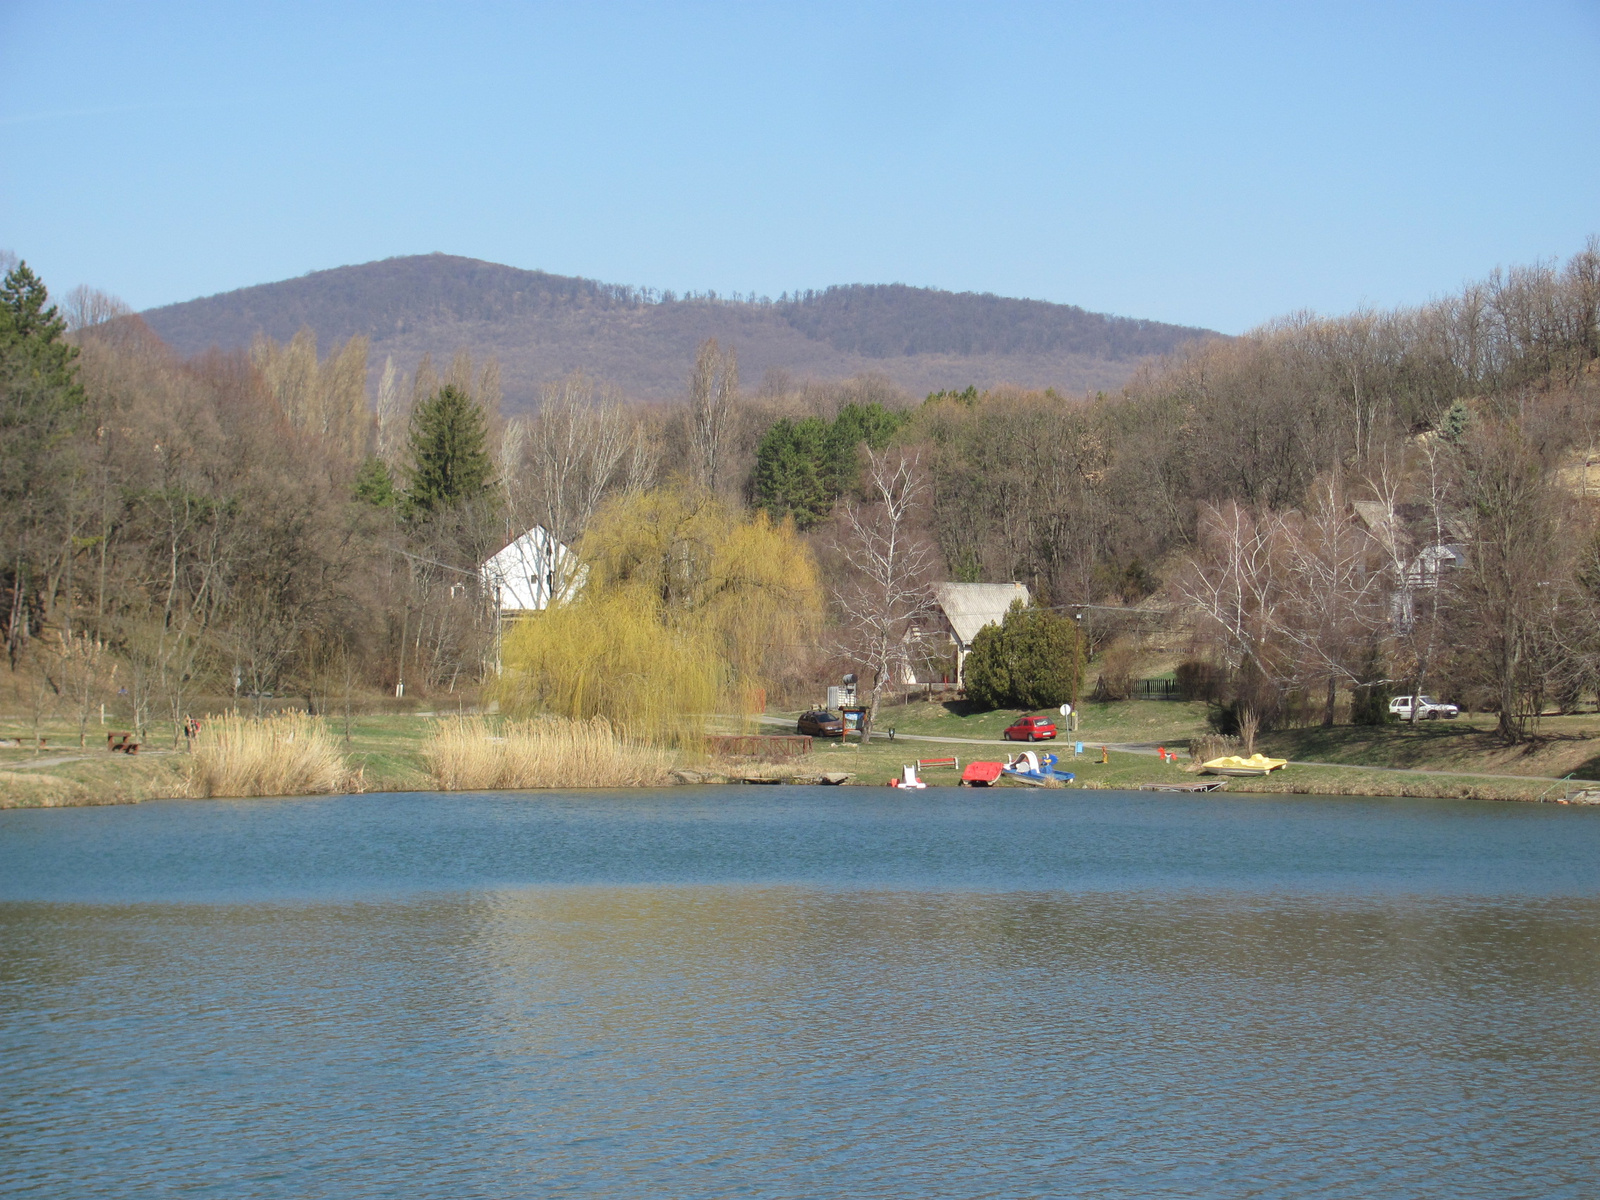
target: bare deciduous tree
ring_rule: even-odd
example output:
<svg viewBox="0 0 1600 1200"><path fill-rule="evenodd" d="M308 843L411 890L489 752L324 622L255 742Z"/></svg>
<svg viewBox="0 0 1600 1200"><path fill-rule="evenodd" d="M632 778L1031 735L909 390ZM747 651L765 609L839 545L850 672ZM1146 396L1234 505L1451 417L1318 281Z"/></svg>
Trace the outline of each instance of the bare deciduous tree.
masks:
<svg viewBox="0 0 1600 1200"><path fill-rule="evenodd" d="M403 382L391 356L387 356L378 387L376 414L376 454L392 467L398 465L405 448L411 414L410 404L402 397Z"/></svg>
<svg viewBox="0 0 1600 1200"><path fill-rule="evenodd" d="M540 411L532 421L515 420L509 423L502 439L502 479L507 481L511 513L520 525L541 524L561 545L574 546L610 490L628 484L640 452L640 434L631 426L619 395L611 388L599 385L578 371L543 387ZM571 560L547 563L552 595L559 595L572 581L561 577Z"/></svg>
<svg viewBox="0 0 1600 1200"><path fill-rule="evenodd" d="M1477 423L1461 448L1456 485L1473 523L1471 553L1459 579L1461 598L1455 632L1464 647L1465 677L1475 680L1493 695L1499 711L1498 734L1510 744L1522 740L1541 706L1544 651L1553 644L1547 635L1571 573L1563 560L1571 551L1562 499L1552 485L1545 465L1514 423L1485 420Z"/></svg>
<svg viewBox="0 0 1600 1200"><path fill-rule="evenodd" d="M690 381L689 412L689 442L693 458L692 468L695 482L707 490L715 492L723 481L738 396L738 369L736 352L732 347L722 351L715 338L702 342L698 349Z"/></svg>
<svg viewBox="0 0 1600 1200"><path fill-rule="evenodd" d="M1281 656L1272 636L1283 623L1281 612L1285 599L1275 561L1277 526L1275 520L1259 520L1249 509L1232 502L1219 506L1206 506L1201 513L1197 552L1174 583L1179 597L1200 615L1202 634L1217 646L1222 667L1230 673L1237 673L1252 661L1270 678L1283 678L1276 665Z"/></svg>
<svg viewBox="0 0 1600 1200"><path fill-rule="evenodd" d="M868 451L867 488L870 499L865 505L850 499L841 508L835 546L848 569L833 594L853 643L851 650L874 676L863 736L870 737L885 687L908 662L907 639L913 623L931 611L930 574L935 562L935 548L913 528L913 514L925 491L917 457L894 449L879 453Z"/></svg>
<svg viewBox="0 0 1600 1200"><path fill-rule="evenodd" d="M79 332L131 314L132 310L127 304L118 298L96 289L81 285L69 291L63 305L63 312L69 332Z"/></svg>
<svg viewBox="0 0 1600 1200"><path fill-rule="evenodd" d="M1215 645L1224 668L1238 680L1260 680L1279 694L1292 689L1324 688L1323 723L1332 725L1338 687L1369 683L1366 649L1383 632L1387 613L1387 590L1377 547L1348 510L1335 480L1324 481L1308 513L1253 512L1236 504L1208 507L1202 515L1198 548L1176 583L1178 594L1200 618L1199 632ZM1246 717L1260 719L1263 697L1242 697Z"/></svg>
<svg viewBox="0 0 1600 1200"><path fill-rule="evenodd" d="M250 352L259 372L294 429L312 435L353 462L368 453L373 420L368 408L366 386L368 339L364 336L353 337L338 350L319 362L316 335L308 328L302 328L286 346L259 335Z"/></svg>
<svg viewBox="0 0 1600 1200"><path fill-rule="evenodd" d="M1387 585L1377 544L1347 506L1336 475L1319 484L1308 512L1281 519L1285 598L1278 633L1292 649L1296 680L1310 690L1320 679L1324 687L1323 725L1334 725L1338 687L1368 684L1366 649L1387 625Z"/></svg>

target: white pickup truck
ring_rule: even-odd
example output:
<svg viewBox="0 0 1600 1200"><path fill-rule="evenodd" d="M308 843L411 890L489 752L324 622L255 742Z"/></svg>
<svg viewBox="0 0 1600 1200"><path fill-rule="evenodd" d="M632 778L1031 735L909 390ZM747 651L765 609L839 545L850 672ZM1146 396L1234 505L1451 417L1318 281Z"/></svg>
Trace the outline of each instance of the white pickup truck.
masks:
<svg viewBox="0 0 1600 1200"><path fill-rule="evenodd" d="M1442 703L1427 695L1418 696L1415 719L1455 719L1459 714L1459 708L1453 704ZM1388 710L1402 720L1409 721L1413 719L1412 706L1412 697L1408 695L1393 698L1390 702Z"/></svg>

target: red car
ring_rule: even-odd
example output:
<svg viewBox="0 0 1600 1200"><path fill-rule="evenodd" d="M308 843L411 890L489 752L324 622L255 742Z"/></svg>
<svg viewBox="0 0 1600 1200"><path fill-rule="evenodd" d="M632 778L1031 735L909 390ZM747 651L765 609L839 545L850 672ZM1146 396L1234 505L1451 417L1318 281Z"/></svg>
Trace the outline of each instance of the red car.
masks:
<svg viewBox="0 0 1600 1200"><path fill-rule="evenodd" d="M1031 741L1054 739L1057 735L1056 727L1050 717L1028 716L1021 718L1006 729L1003 734L1004 738L1016 741Z"/></svg>

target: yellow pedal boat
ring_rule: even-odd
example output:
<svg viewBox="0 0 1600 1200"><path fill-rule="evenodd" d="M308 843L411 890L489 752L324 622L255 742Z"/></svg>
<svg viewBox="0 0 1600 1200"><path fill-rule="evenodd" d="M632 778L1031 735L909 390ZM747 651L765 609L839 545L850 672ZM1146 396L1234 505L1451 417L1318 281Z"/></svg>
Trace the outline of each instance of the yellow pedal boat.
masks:
<svg viewBox="0 0 1600 1200"><path fill-rule="evenodd" d="M1232 776L1264 776L1287 765L1288 760L1268 758L1258 753L1248 758L1230 756L1213 759L1202 764L1202 770L1207 773Z"/></svg>

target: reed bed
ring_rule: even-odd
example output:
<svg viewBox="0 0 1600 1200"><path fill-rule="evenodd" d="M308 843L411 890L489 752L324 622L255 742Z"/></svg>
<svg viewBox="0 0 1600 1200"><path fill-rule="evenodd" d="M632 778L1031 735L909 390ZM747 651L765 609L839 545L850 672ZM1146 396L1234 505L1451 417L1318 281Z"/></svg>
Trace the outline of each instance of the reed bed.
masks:
<svg viewBox="0 0 1600 1200"><path fill-rule="evenodd" d="M577 720L546 718L507 722L497 730L482 718L466 717L440 720L423 754L435 784L445 790L654 786L670 782L671 755L665 750L620 735L605 719Z"/></svg>
<svg viewBox="0 0 1600 1200"><path fill-rule="evenodd" d="M1241 749L1241 738L1214 734L1209 734L1189 740L1189 748L1192 764L1197 765L1222 757L1238 754Z"/></svg>
<svg viewBox="0 0 1600 1200"><path fill-rule="evenodd" d="M191 797L289 796L357 790L360 776L352 773L332 734L321 721L302 712L284 712L254 720L233 712L205 721L197 736L188 769L187 790Z"/></svg>

